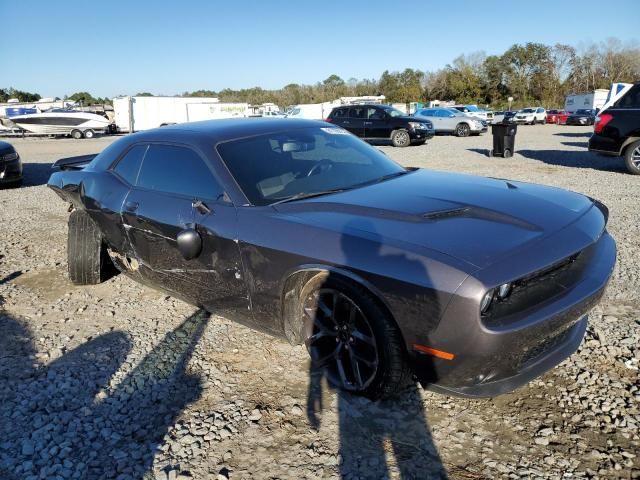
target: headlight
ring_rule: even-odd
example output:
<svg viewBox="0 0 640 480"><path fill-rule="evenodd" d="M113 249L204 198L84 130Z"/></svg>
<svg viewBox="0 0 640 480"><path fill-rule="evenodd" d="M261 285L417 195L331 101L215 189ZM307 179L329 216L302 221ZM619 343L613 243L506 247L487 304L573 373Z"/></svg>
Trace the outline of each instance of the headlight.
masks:
<svg viewBox="0 0 640 480"><path fill-rule="evenodd" d="M498 288L498 297L502 300L504 299L511 293L512 285L511 283L505 283Z"/></svg>
<svg viewBox="0 0 640 480"><path fill-rule="evenodd" d="M409 122L409 127L413 129L421 129L425 130L428 129L428 128L427 124L419 122Z"/></svg>
<svg viewBox="0 0 640 480"><path fill-rule="evenodd" d="M481 314L485 314L488 310L491 305L494 295L495 291L496 290L492 289L486 293L481 302L480 308L481 312Z"/></svg>
<svg viewBox="0 0 640 480"><path fill-rule="evenodd" d="M0 157L1 160L6 161L10 161L15 160L19 157L18 156L17 152L13 152L11 153L3 155L5 156Z"/></svg>

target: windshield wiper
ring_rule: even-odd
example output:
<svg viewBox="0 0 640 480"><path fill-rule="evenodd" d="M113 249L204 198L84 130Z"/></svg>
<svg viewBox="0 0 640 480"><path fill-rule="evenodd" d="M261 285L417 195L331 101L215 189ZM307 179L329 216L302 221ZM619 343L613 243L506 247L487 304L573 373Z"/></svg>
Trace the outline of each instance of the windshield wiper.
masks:
<svg viewBox="0 0 640 480"><path fill-rule="evenodd" d="M336 188L322 191L312 192L301 192L297 194L279 200L275 202L270 204L271 206L298 200L316 197L340 192L347 190L347 188Z"/></svg>

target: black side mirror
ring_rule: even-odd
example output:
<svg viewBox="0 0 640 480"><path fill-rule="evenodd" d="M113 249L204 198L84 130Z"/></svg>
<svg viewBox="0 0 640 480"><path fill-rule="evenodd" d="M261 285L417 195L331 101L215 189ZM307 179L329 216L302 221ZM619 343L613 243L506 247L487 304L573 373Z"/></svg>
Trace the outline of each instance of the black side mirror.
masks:
<svg viewBox="0 0 640 480"><path fill-rule="evenodd" d="M187 261L198 257L202 250L202 239L199 233L195 229L189 228L178 233L177 238L176 237L178 249L182 255Z"/></svg>

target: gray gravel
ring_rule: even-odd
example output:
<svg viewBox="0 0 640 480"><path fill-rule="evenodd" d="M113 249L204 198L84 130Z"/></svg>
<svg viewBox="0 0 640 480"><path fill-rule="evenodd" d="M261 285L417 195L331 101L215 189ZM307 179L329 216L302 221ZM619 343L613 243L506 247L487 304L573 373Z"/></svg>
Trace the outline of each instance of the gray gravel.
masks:
<svg viewBox="0 0 640 480"><path fill-rule="evenodd" d="M401 164L551 184L584 193L605 202L611 210L609 229L618 242L618 263L605 298L593 312L587 336L578 353L541 378L511 394L487 400L452 399L415 388L393 401L374 403L332 391L310 370L305 350L248 329L141 286L120 275L98 286L76 288L66 280L66 207L45 185L50 163L61 157L97 152L114 139L108 137L85 140L13 139L25 162L26 187L0 191L0 478L32 479L103 478L132 479L181 479L424 478L640 478L639 400L640 324L638 293L640 285L640 227L637 204L640 191L640 178L624 173L622 162L586 153L589 130L581 127L536 126L520 127L513 159L490 159L491 135L467 138L437 137L424 146L404 149L380 147Z"/></svg>

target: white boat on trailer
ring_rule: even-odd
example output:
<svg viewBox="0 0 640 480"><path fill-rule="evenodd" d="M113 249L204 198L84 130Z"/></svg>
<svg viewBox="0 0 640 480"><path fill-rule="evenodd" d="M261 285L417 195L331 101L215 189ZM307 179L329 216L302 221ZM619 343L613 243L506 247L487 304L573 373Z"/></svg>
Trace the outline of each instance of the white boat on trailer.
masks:
<svg viewBox="0 0 640 480"><path fill-rule="evenodd" d="M19 115L10 117L9 120L22 129L29 133L44 135L69 135L76 139L85 138L92 138L96 132L101 132L109 129L111 123L108 118L94 113L78 111L72 109L54 108L42 112Z"/></svg>

